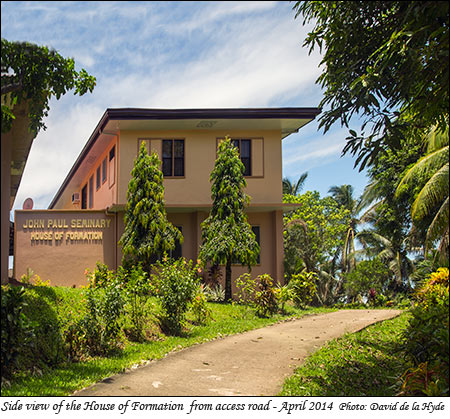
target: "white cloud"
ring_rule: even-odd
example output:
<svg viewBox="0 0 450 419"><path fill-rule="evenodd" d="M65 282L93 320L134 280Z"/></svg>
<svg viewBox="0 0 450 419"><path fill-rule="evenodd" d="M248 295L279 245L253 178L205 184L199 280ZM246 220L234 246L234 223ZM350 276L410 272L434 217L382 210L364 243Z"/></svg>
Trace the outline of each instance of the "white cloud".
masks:
<svg viewBox="0 0 450 419"><path fill-rule="evenodd" d="M314 83L319 74L317 54L310 56L301 46L307 30L294 17L286 2L224 2L175 4L176 11L171 15L172 8L161 10L165 3L133 3L133 8L116 1L105 5L85 3L85 11L80 11L78 1L75 7L65 6L64 11L46 3L38 10L46 15L46 22L49 26L55 18L54 26L55 32L50 35L56 48L62 55L75 57L78 68L85 66L98 80L93 93L79 98L68 94L59 101L52 101L46 131L39 134L31 151L16 201L16 207L21 207L24 198L30 196L35 199L36 207L46 207L64 179L106 108L117 107L153 107L158 108L300 106L317 106L320 92ZM284 163L292 165L309 155L312 161L320 161L319 152L312 145L293 152L298 158ZM329 144L321 148L321 153L337 153L338 142L331 140ZM12 32L27 40L27 32L23 27ZM99 19L94 26L86 25L81 16L87 21ZM29 33L35 33L35 28L30 22ZM73 25L69 32L64 31L64 26ZM58 45L62 45L64 51L59 51ZM79 30L79 38L73 37ZM182 13L184 6L187 14Z"/></svg>

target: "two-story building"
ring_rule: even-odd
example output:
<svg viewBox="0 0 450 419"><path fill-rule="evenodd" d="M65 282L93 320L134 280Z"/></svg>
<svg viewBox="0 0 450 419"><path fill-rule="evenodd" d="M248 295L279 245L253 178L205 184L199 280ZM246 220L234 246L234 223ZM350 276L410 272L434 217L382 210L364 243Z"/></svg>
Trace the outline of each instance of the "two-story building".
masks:
<svg viewBox="0 0 450 419"><path fill-rule="evenodd" d="M107 109L52 201L48 210L15 211L15 277L20 278L29 268L43 280L49 279L52 285L72 286L86 284L85 270L94 268L97 261L105 263L113 270L121 264L122 255L118 242L124 229L123 217L131 171L140 146L144 143L149 153L156 152L162 162L162 171L164 176L165 202L168 219L183 232L184 243L175 250L175 255L195 260L201 243L201 223L207 217L212 205L210 175L215 163L218 142L228 135L238 148L244 165L247 184L246 193L252 198L246 212L260 245L258 264L252 271L255 276L266 272L279 281L283 282L283 211L293 208L282 203L282 140L312 120L321 111L315 108L201 109ZM233 278L248 270L242 266L233 266Z"/></svg>

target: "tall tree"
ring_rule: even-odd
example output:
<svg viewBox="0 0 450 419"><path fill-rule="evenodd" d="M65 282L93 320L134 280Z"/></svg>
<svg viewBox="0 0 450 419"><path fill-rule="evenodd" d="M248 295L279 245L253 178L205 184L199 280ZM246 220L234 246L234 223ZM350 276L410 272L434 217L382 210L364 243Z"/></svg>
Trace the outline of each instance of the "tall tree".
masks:
<svg viewBox="0 0 450 419"><path fill-rule="evenodd" d="M160 169L161 162L155 152L149 156L143 142L131 173L131 179L128 186L127 203L124 218L125 229L119 243L123 248L124 262L131 257L134 262L141 262L148 272L151 264L164 254L175 248L176 240L182 242L183 238L180 231L168 221L165 210L164 198L163 175Z"/></svg>
<svg viewBox="0 0 450 419"><path fill-rule="evenodd" d="M297 17L302 15L305 23L310 23L314 25L304 42L311 52L316 46L322 53L322 63L324 70L317 81L325 90L320 106L324 109L319 124L326 132L336 121L349 128L353 116L359 117L362 122L360 135L350 129L350 136L343 152L350 152L357 157L355 165L359 165L361 169L375 161L381 150L388 148L398 149L400 140L411 126L426 127L437 125L442 129L446 128L449 109L449 3L440 1L299 1L293 6Z"/></svg>
<svg viewBox="0 0 450 419"><path fill-rule="evenodd" d="M251 268L256 263L259 252L259 246L245 214L245 208L250 200L244 191L246 184L244 176L244 166L240 160L237 148L232 145L231 139L227 138L219 143L217 158L215 165L210 177L212 183L211 194L213 203L210 215L202 224L202 244L200 248L199 257L204 263L210 262L214 265L225 265L226 270L225 279L225 301L232 300L232 288L231 283L232 263L238 262Z"/></svg>
<svg viewBox="0 0 450 419"><path fill-rule="evenodd" d="M289 178L285 177L282 181L283 190L283 194L287 194L296 196L300 193L304 186L304 184L308 175L308 172L304 172L299 178L297 182L293 183L291 181Z"/></svg>

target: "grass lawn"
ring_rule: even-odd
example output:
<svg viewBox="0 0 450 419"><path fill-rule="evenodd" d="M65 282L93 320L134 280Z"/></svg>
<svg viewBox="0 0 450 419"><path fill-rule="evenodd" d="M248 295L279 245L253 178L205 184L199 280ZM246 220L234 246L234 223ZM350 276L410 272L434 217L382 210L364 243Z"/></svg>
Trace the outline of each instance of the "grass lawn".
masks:
<svg viewBox="0 0 450 419"><path fill-rule="evenodd" d="M310 356L304 365L296 370L295 374L286 380L279 396L347 396L351 397L360 396L395 396L399 390L397 380L409 366L404 359L404 355L399 350L400 335L407 325L409 314L405 313L398 317L369 327L355 334L348 334L341 338L333 340Z"/></svg>
<svg viewBox="0 0 450 419"><path fill-rule="evenodd" d="M270 318L259 318L249 309L240 305L208 303L212 310L212 320L203 326L190 325L185 335L181 337L167 336L160 334L156 336L156 340L140 343L127 342L123 350L111 356L105 357L97 357L83 362L62 364L56 367L40 370L32 374L24 373L15 377L10 384L2 386L2 396L65 396L96 382L144 362L161 358L172 351L181 349L195 344L265 326L294 317L300 317L307 314L332 311L332 309L320 309L298 310L288 306L286 315L276 315ZM65 301L71 301L69 315L77 306L77 294L81 291L68 289L63 292L68 294ZM69 310L68 306L60 306L59 311ZM52 290L44 290L48 293Z"/></svg>

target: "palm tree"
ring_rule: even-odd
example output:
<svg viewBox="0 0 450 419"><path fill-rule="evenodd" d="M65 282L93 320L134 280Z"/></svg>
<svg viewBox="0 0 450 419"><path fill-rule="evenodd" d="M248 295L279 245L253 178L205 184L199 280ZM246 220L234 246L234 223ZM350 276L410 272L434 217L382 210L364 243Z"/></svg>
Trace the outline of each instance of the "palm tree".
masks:
<svg viewBox="0 0 450 419"><path fill-rule="evenodd" d="M404 291L409 274L414 270L414 264L408 257L406 251L396 248L395 244L389 239L373 230L364 230L355 235L363 247L362 253L364 253L370 258L379 257L381 261L385 262L395 277L395 282L393 291Z"/></svg>
<svg viewBox="0 0 450 419"><path fill-rule="evenodd" d="M356 267L356 261L354 256L355 252L355 246L354 246L356 230L359 220L357 217L358 209L358 201L353 198L353 186L347 185L335 186L330 187L329 191L328 191L341 208L342 206L350 212L350 219L342 252L342 272L348 272Z"/></svg>
<svg viewBox="0 0 450 419"><path fill-rule="evenodd" d="M449 137L448 127L445 131L440 131L434 126L429 132L426 138L427 146L427 154L416 162L407 172L398 185L396 192L396 196L400 195L404 186L413 184L417 179L424 178L427 180L425 184L416 197L411 209L411 216L414 224L429 217L433 218L431 222L428 226L425 241L425 254L427 254L428 250L436 240L441 240L438 249L442 259L446 260L449 252Z"/></svg>
<svg viewBox="0 0 450 419"><path fill-rule="evenodd" d="M283 178L282 184L283 186L283 194L287 194L296 196L300 193L303 188L305 182L308 175L308 172L304 172L300 177L296 183L292 183L287 177Z"/></svg>

